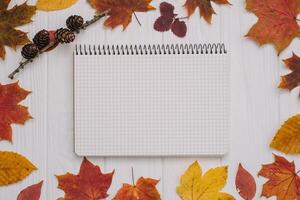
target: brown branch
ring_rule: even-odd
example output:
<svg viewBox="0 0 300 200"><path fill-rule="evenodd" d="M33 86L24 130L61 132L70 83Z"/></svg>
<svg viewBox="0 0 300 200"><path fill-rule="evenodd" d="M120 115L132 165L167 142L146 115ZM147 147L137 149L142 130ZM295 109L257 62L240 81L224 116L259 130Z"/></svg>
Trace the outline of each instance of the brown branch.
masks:
<svg viewBox="0 0 300 200"><path fill-rule="evenodd" d="M11 79L14 79L14 76L18 73L19 73L20 70L24 69L24 66L31 62L33 62L33 59L30 59L20 62L18 68L16 69L10 74L9 75L8 77Z"/></svg>
<svg viewBox="0 0 300 200"><path fill-rule="evenodd" d="M31 62L33 62L34 59L43 53L57 46L57 43L55 43L50 46L51 47L45 47L47 48L40 51L39 51L38 55L31 59L26 59L28 60L22 61L20 62L18 68L17 68L8 76L10 79L14 79L14 77L18 72L19 74L20 70L24 69L25 65L26 65ZM89 26L93 24L102 18L108 15L110 11L110 9L103 12L98 15L94 16L94 18L85 22L82 26L81 29L84 30ZM80 33L78 32L74 31L76 32L74 33Z"/></svg>
<svg viewBox="0 0 300 200"><path fill-rule="evenodd" d="M94 16L94 18L90 20L85 22L82 26L81 29L87 29L85 28L93 24L103 17L107 16L109 14L110 10L111 9L107 10L103 12L98 15Z"/></svg>

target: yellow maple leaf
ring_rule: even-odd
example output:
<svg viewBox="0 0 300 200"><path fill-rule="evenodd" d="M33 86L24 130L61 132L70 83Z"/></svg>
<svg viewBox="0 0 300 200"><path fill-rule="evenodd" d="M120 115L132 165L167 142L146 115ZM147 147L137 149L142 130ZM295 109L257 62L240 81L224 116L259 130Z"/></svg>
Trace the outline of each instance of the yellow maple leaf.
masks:
<svg viewBox="0 0 300 200"><path fill-rule="evenodd" d="M227 166L214 168L209 170L202 176L202 170L198 162L196 160L186 171L181 177L180 184L177 188L177 192L180 197L183 200L234 200L234 197L229 194L220 192L221 189L225 186L227 178Z"/></svg>
<svg viewBox="0 0 300 200"><path fill-rule="evenodd" d="M75 4L78 0L38 0L36 6L38 10L48 11L52 11L65 9L70 7Z"/></svg>
<svg viewBox="0 0 300 200"><path fill-rule="evenodd" d="M286 121L278 131L271 143L270 146L271 147L282 152L292 154L296 154L300 153L300 116L299 114L292 117Z"/></svg>
<svg viewBox="0 0 300 200"><path fill-rule="evenodd" d="M1 151L0 152L0 186L8 185L22 180L29 175L32 171L37 169L30 161L23 156L13 152Z"/></svg>

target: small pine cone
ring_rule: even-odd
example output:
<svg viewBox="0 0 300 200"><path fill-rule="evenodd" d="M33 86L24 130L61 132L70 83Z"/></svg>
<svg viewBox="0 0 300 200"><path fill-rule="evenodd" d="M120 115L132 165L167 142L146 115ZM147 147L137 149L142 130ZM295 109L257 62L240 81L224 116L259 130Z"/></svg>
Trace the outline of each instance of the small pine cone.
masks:
<svg viewBox="0 0 300 200"><path fill-rule="evenodd" d="M36 46L37 46L39 50L41 50L48 46L50 42L49 32L46 30L42 30L40 31L34 36L33 41Z"/></svg>
<svg viewBox="0 0 300 200"><path fill-rule="evenodd" d="M70 43L74 41L75 39L75 34L73 32L68 29L64 28L61 28L57 30L56 33L56 37L57 41L59 41L61 43Z"/></svg>
<svg viewBox="0 0 300 200"><path fill-rule="evenodd" d="M24 45L21 51L21 53L24 58L30 60L28 59L32 59L36 57L39 51L38 47L34 44L32 43L28 43L30 44L26 44L25 47Z"/></svg>
<svg viewBox="0 0 300 200"><path fill-rule="evenodd" d="M76 31L80 29L82 26L84 22L83 18L81 16L75 15L73 15L69 17L66 22L67 27L72 31Z"/></svg>

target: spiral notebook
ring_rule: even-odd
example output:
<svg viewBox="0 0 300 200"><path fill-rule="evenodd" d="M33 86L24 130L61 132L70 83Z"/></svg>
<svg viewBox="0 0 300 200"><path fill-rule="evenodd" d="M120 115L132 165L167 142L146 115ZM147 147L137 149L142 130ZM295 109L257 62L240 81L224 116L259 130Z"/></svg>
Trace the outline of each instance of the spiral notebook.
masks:
<svg viewBox="0 0 300 200"><path fill-rule="evenodd" d="M74 55L74 111L75 151L79 156L166 156L223 155L228 151L229 119L230 75L230 60L224 44L195 44L192 45L77 45Z"/></svg>

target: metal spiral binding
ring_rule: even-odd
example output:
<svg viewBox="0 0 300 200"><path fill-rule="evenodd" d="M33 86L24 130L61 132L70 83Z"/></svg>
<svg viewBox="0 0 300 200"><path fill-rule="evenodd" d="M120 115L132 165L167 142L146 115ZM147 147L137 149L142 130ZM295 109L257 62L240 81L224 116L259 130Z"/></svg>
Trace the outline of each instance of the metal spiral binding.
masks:
<svg viewBox="0 0 300 200"><path fill-rule="evenodd" d="M215 43L213 44L184 44L150 45L76 45L75 54L78 55L145 55L176 54L227 54L227 51L223 43Z"/></svg>

